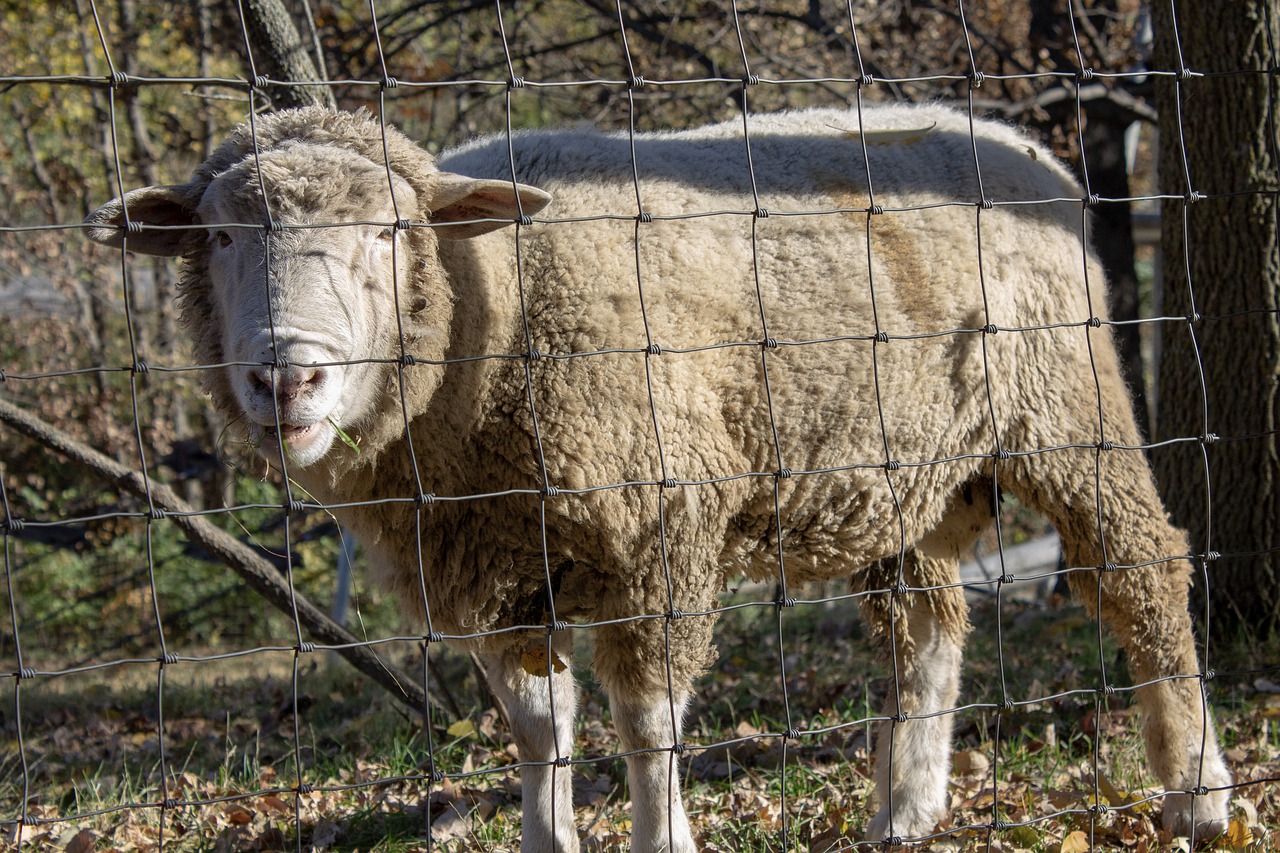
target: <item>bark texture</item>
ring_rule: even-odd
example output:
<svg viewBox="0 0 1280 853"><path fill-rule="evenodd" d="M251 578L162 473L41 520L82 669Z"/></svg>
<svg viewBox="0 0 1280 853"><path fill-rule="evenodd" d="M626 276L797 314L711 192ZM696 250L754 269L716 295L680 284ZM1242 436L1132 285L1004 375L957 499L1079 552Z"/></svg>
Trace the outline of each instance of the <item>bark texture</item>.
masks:
<svg viewBox="0 0 1280 853"><path fill-rule="evenodd" d="M295 83L322 82L322 77L282 0L245 0L243 7L256 72L273 80ZM306 106L337 106L329 86L276 85L270 92L273 104L278 109Z"/></svg>
<svg viewBox="0 0 1280 853"><path fill-rule="evenodd" d="M1152 454L1174 522L1189 529L1194 547L1210 556L1198 581L1201 606L1207 596L1212 629L1220 635L1272 635L1280 619L1280 468L1277 427L1280 417L1280 163L1277 133L1278 81L1265 70L1277 66L1278 1L1214 3L1161 1L1155 4L1156 68L1169 72L1185 68L1208 76L1158 78L1162 192L1184 197L1166 202L1163 211L1164 315L1189 318L1163 324L1157 440L1210 436L1207 440L1182 442ZM1206 197L1192 202L1192 191Z"/></svg>

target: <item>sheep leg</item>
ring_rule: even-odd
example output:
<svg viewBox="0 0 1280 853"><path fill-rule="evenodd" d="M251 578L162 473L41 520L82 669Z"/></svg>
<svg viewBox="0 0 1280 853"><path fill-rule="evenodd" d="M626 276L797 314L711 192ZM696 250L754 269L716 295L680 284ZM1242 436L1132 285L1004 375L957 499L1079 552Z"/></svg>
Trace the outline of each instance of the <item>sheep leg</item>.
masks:
<svg viewBox="0 0 1280 853"><path fill-rule="evenodd" d="M681 742L683 719L689 699L688 690L670 694L666 692L644 696L624 695L615 689L608 694L622 749L626 752L627 774L632 806L632 852L640 853L693 853L697 850L682 802L677 754L673 747Z"/></svg>
<svg viewBox="0 0 1280 853"><path fill-rule="evenodd" d="M1162 821L1176 834L1212 839L1226 827L1231 779L1219 752L1214 726L1202 691L1188 605L1190 562L1170 557L1191 553L1185 534L1169 525L1141 453L1117 449L1103 453L1098 464L1100 488L1095 492L1095 453L1064 452L1051 459L1019 462L1017 489L1024 483L1039 483L1020 489L1024 500L1049 515L1060 533L1067 564L1074 567L1121 567L1114 570L1077 571L1068 575L1069 585L1092 615L1100 616L1128 653L1130 674L1140 685L1136 693L1145 711L1144 731L1148 757L1153 770L1167 790ZM1054 493L1059 501L1051 505L1045 498Z"/></svg>
<svg viewBox="0 0 1280 853"><path fill-rule="evenodd" d="M521 853L577 853L579 845L574 819L571 768L556 764L559 759L569 759L573 750L573 731L577 697L571 668L556 673L551 665L549 677L530 673L522 663L520 650L483 657L488 682L496 697L502 702L519 752L523 823ZM572 651L568 631L553 635L552 650L561 660L569 661Z"/></svg>
<svg viewBox="0 0 1280 853"><path fill-rule="evenodd" d="M646 620L603 626L596 638L595 671L608 694L614 722L625 758L632 805L632 849L633 853L693 853L697 851L681 797L678 755L692 680L713 658L710 636L713 619L700 615L668 620Z"/></svg>
<svg viewBox="0 0 1280 853"><path fill-rule="evenodd" d="M919 837L931 833L948 808L947 783L950 771L953 716L946 711L956 706L963 644L968 628L965 602L958 587L904 593L882 607L871 605L866 609L874 611L874 628L892 639L896 669L884 712L887 719L878 726L875 774L879 810L868 825L867 839L876 841L895 836L902 838ZM915 549L906 553L902 576L909 586L919 588L954 582L959 566L953 555L931 557ZM881 563L883 574L896 573L896 559Z"/></svg>

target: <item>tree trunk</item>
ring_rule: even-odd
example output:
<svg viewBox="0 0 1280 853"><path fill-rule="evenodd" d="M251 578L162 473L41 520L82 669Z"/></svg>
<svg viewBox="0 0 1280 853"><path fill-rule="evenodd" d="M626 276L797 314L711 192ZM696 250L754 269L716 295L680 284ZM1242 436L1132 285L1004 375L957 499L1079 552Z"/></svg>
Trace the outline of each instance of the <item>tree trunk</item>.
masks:
<svg viewBox="0 0 1280 853"><path fill-rule="evenodd" d="M1181 441L1152 453L1165 498L1175 522L1189 529L1196 550L1208 556L1198 580L1199 603L1208 601L1211 625L1218 636L1265 636L1275 633L1280 619L1280 465L1277 430L1280 415L1280 217L1277 111L1280 101L1276 79L1266 72L1277 65L1278 0L1255 2L1178 2L1175 22L1169 0L1160 0L1154 7L1157 70L1179 71L1179 35L1182 61L1191 72L1247 72L1182 79L1160 76L1157 94L1161 126L1161 192L1184 197L1164 202L1163 214L1164 316L1186 316L1188 320L1163 323L1156 438ZM1190 202L1192 191L1206 197Z"/></svg>
<svg viewBox="0 0 1280 853"><path fill-rule="evenodd" d="M256 72L277 81L300 82L322 82L322 78L290 15L280 0L245 0L243 7ZM283 108L315 105L334 107L336 102L329 86L296 86L274 86L270 94L275 108Z"/></svg>

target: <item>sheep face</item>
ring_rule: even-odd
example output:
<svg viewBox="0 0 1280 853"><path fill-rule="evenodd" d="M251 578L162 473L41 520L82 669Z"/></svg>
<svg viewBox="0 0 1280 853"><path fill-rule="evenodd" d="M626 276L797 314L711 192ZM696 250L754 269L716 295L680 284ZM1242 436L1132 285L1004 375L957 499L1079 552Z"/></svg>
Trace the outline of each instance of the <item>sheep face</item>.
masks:
<svg viewBox="0 0 1280 853"><path fill-rule="evenodd" d="M196 217L207 226L208 271L212 297L222 321L221 344L230 384L250 438L267 458L276 458L282 438L293 465L307 466L323 457L332 446L338 430L355 428L372 410L382 386L380 378L397 339L397 307L408 283L408 241L389 223L419 219L417 196L408 183L356 154L327 146L295 145L246 160L215 178L200 200ZM261 228L269 203L272 221L284 225L281 231Z"/></svg>
<svg viewBox="0 0 1280 853"><path fill-rule="evenodd" d="M438 240L470 239L539 211L551 197L534 188L497 180L478 180L435 170L426 154L421 154L420 173L405 176L344 145L288 140L256 152L187 185L138 189L101 207L86 219L88 235L97 242L155 255L186 255L187 285L203 292L202 311L184 310L183 317L197 339L207 360L228 365L212 385L227 418L240 424L264 457L278 463L282 445L292 466L309 466L327 456L340 432L358 432L386 396L388 364L400 357L411 315L432 301L448 302L450 285L437 257ZM393 223L426 221L432 226L400 230ZM442 341L448 329L427 330Z"/></svg>

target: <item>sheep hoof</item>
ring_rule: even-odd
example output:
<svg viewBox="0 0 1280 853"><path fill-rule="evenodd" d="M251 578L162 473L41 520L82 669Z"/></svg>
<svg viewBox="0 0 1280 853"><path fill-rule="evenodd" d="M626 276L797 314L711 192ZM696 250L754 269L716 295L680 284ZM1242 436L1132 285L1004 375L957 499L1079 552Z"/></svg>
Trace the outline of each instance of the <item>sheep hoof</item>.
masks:
<svg viewBox="0 0 1280 853"><path fill-rule="evenodd" d="M1194 825L1194 838L1197 844L1213 840L1227 830L1229 818L1228 805L1228 791L1216 790L1195 798L1194 809L1192 805L1193 797L1189 794L1171 794L1166 796L1163 818L1163 826L1175 836L1191 836Z"/></svg>
<svg viewBox="0 0 1280 853"><path fill-rule="evenodd" d="M887 807L881 808L869 823L865 834L866 840L878 842L893 836L903 839L917 838L932 834L941 815L937 810L910 804L897 803L897 812L892 819L892 832L890 832L890 814Z"/></svg>

